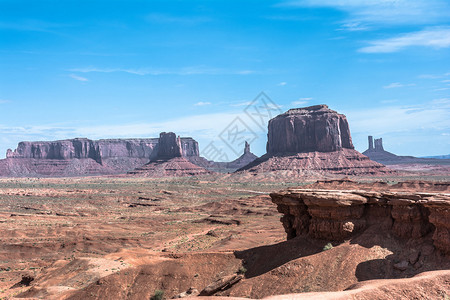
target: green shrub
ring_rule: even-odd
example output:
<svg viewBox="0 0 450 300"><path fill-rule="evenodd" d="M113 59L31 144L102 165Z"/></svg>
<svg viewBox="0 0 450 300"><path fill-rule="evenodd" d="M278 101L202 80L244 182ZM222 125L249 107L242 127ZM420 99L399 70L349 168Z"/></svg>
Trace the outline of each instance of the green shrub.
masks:
<svg viewBox="0 0 450 300"><path fill-rule="evenodd" d="M329 250L333 248L333 245L330 243L328 243L324 246L323 251Z"/></svg>
<svg viewBox="0 0 450 300"><path fill-rule="evenodd" d="M155 290L155 291L154 295L149 299L151 300L162 300L164 297L164 291L162 290Z"/></svg>
<svg viewBox="0 0 450 300"><path fill-rule="evenodd" d="M238 270L238 274L245 274L247 271L247 269L243 266L241 266Z"/></svg>

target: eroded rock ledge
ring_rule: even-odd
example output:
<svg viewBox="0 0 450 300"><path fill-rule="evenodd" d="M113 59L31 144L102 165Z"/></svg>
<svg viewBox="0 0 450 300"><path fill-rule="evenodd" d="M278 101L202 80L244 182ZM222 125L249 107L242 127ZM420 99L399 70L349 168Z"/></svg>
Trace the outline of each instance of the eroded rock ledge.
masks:
<svg viewBox="0 0 450 300"><path fill-rule="evenodd" d="M391 232L399 238L408 238L417 239L433 232L434 246L443 253L450 254L450 194L440 193L385 192L354 190L323 190L301 189L289 189L281 192L271 194L272 201L276 204L279 212L284 214L281 220L289 239L302 235L306 235L314 238L335 241L344 240L373 225L379 226L380 230Z"/></svg>

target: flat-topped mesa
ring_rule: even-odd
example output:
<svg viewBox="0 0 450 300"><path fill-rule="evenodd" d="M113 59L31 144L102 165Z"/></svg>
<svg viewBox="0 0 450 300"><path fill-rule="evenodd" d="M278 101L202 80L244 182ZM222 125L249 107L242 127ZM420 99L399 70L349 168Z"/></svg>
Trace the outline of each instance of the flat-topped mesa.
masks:
<svg viewBox="0 0 450 300"><path fill-rule="evenodd" d="M142 166L158 156L159 138L106 139L94 140L83 138L49 141L20 142L15 150L7 149L6 159L0 160L0 176L76 176L125 173L138 167ZM171 150L175 152L171 154L166 145L161 146L161 155L172 157L181 155L190 159L199 157L199 147L197 141L190 137L176 139L177 146Z"/></svg>
<svg viewBox="0 0 450 300"><path fill-rule="evenodd" d="M300 153L307 152L328 152L337 151L345 148L350 149L354 149L351 138L348 122L345 115L337 113L336 111L329 109L327 105L316 105L308 107L291 109L284 113L277 116L269 121L268 132L267 153L271 155L279 155Z"/></svg>
<svg viewBox="0 0 450 300"><path fill-rule="evenodd" d="M171 132L162 132L160 134L158 146L158 151L156 159L169 159L182 156L182 150L180 137L177 137L175 133Z"/></svg>
<svg viewBox="0 0 450 300"><path fill-rule="evenodd" d="M67 159L83 159L90 158L101 164L102 158L101 152L98 144L91 140L86 138L75 138L75 139L46 142L20 142L15 152L8 148L6 156L8 158L23 158L46 159L56 159L60 160Z"/></svg>

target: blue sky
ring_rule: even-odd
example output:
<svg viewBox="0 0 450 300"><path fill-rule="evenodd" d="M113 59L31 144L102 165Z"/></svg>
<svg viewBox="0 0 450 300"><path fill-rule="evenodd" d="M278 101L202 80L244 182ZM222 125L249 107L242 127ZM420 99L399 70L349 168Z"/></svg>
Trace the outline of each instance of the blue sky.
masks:
<svg viewBox="0 0 450 300"><path fill-rule="evenodd" d="M0 156L23 140L50 140L80 137L96 139L118 137L157 137L160 131L173 131L183 136L193 136L203 149L212 142L232 159L237 155L224 141L223 131L238 118L254 136L251 150L259 155L265 153L266 130L254 122L244 110L263 90L281 110L324 103L348 117L355 146L360 151L367 149L367 135L383 137L385 149L397 154L422 156L450 153L450 2L446 0L383 0L213 1L116 1L40 1L0 0Z"/></svg>

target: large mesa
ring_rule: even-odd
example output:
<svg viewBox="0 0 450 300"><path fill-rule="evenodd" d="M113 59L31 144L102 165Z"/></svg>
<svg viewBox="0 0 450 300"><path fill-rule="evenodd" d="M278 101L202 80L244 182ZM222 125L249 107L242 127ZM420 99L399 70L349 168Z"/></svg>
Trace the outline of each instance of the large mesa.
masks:
<svg viewBox="0 0 450 300"><path fill-rule="evenodd" d="M268 128L268 132L267 153L275 155L280 154L292 154L306 152L328 152L337 151L345 148L350 149L354 149L351 138L348 122L345 115L337 113L336 111L329 109L327 105L316 105L310 107L291 109L284 113L277 116L269 121Z"/></svg>
<svg viewBox="0 0 450 300"><path fill-rule="evenodd" d="M388 174L392 172L380 163L374 162L354 149L352 142L348 121L344 115L330 109L325 105L316 105L308 107L292 109L270 120L268 126L268 132L267 153L246 166L237 171L237 175L243 175L248 174L275 177L281 176L296 177L319 177L333 175L375 175Z"/></svg>
<svg viewBox="0 0 450 300"><path fill-rule="evenodd" d="M199 155L199 147L197 141L190 137L183 137L176 140L179 146L170 148L165 144L166 140L162 139L163 145L159 146L160 140L156 138L128 139L109 139L93 140L85 138L80 138L52 141L20 142L15 150L8 149L5 159L0 160L0 176L26 177L41 176L74 176L118 174L127 172L143 165L158 156L159 151L163 155L170 155L170 151L181 151L181 155L188 158Z"/></svg>

